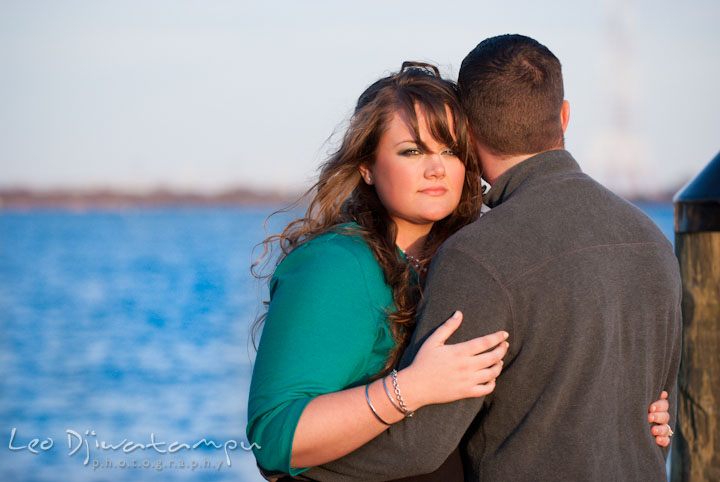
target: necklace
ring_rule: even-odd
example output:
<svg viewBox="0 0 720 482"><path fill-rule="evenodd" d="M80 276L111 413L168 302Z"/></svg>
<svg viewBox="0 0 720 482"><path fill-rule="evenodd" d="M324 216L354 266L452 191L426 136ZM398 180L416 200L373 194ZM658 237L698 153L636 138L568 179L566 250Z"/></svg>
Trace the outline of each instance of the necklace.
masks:
<svg viewBox="0 0 720 482"><path fill-rule="evenodd" d="M412 255L408 253L404 253L409 263L415 268L416 272L421 273L419 272L424 272L428 269L426 268L420 269L420 262L417 258Z"/></svg>

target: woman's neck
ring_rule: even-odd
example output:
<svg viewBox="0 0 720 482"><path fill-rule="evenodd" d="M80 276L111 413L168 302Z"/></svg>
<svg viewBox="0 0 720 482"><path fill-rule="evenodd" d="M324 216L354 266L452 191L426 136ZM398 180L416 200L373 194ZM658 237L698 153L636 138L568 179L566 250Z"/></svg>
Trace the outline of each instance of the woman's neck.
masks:
<svg viewBox="0 0 720 482"><path fill-rule="evenodd" d="M425 240L433 225L402 225L398 223L398 228L396 240L396 245L407 255L418 257L422 251Z"/></svg>

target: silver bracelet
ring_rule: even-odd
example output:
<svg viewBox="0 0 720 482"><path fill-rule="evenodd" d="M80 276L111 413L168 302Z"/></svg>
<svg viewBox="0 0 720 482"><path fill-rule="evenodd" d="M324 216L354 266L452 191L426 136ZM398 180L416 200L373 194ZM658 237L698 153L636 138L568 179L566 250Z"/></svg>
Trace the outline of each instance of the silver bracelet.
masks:
<svg viewBox="0 0 720 482"><path fill-rule="evenodd" d="M368 391L369 389L369 384L367 384L365 390L366 399L369 406L372 412L378 420L382 423L387 426L388 426L392 425L383 420L376 411L376 410L370 400Z"/></svg>
<svg viewBox="0 0 720 482"><path fill-rule="evenodd" d="M397 370L393 369L390 375L392 379L395 393L399 405L406 417L412 417L415 413L409 410L408 410L402 398L397 377Z"/></svg>
<svg viewBox="0 0 720 482"><path fill-rule="evenodd" d="M386 384L385 377L383 377L382 380L383 386L386 393L389 399L393 405L398 411L404 415L406 415L406 411L403 410L395 401L390 393Z"/></svg>

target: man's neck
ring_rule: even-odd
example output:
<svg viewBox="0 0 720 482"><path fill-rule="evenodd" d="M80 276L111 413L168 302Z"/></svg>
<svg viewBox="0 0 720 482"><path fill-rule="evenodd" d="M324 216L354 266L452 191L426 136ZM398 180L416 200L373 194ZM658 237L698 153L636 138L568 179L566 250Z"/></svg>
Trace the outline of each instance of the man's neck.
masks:
<svg viewBox="0 0 720 482"><path fill-rule="evenodd" d="M480 158L483 170L483 178L491 185L502 175L511 168L527 159L541 153L534 153L514 155L500 155L492 153L482 146L476 143L475 147L476 151ZM561 149L564 147L557 147Z"/></svg>

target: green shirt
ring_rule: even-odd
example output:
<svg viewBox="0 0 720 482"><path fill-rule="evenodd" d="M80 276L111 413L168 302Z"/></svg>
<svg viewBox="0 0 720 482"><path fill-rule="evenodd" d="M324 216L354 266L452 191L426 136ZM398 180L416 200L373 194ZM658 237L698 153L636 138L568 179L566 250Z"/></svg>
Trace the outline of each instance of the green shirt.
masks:
<svg viewBox="0 0 720 482"><path fill-rule="evenodd" d="M283 260L277 268L270 283L270 303L253 372L249 398L247 436L250 443L255 443L261 447L253 449L260 467L295 475L304 471L290 469L292 441L297 424L306 405L316 396L359 385L381 370L394 344L388 329L387 313L393 306L392 293L384 278L382 270L362 236L344 233L328 233L301 245Z"/></svg>

